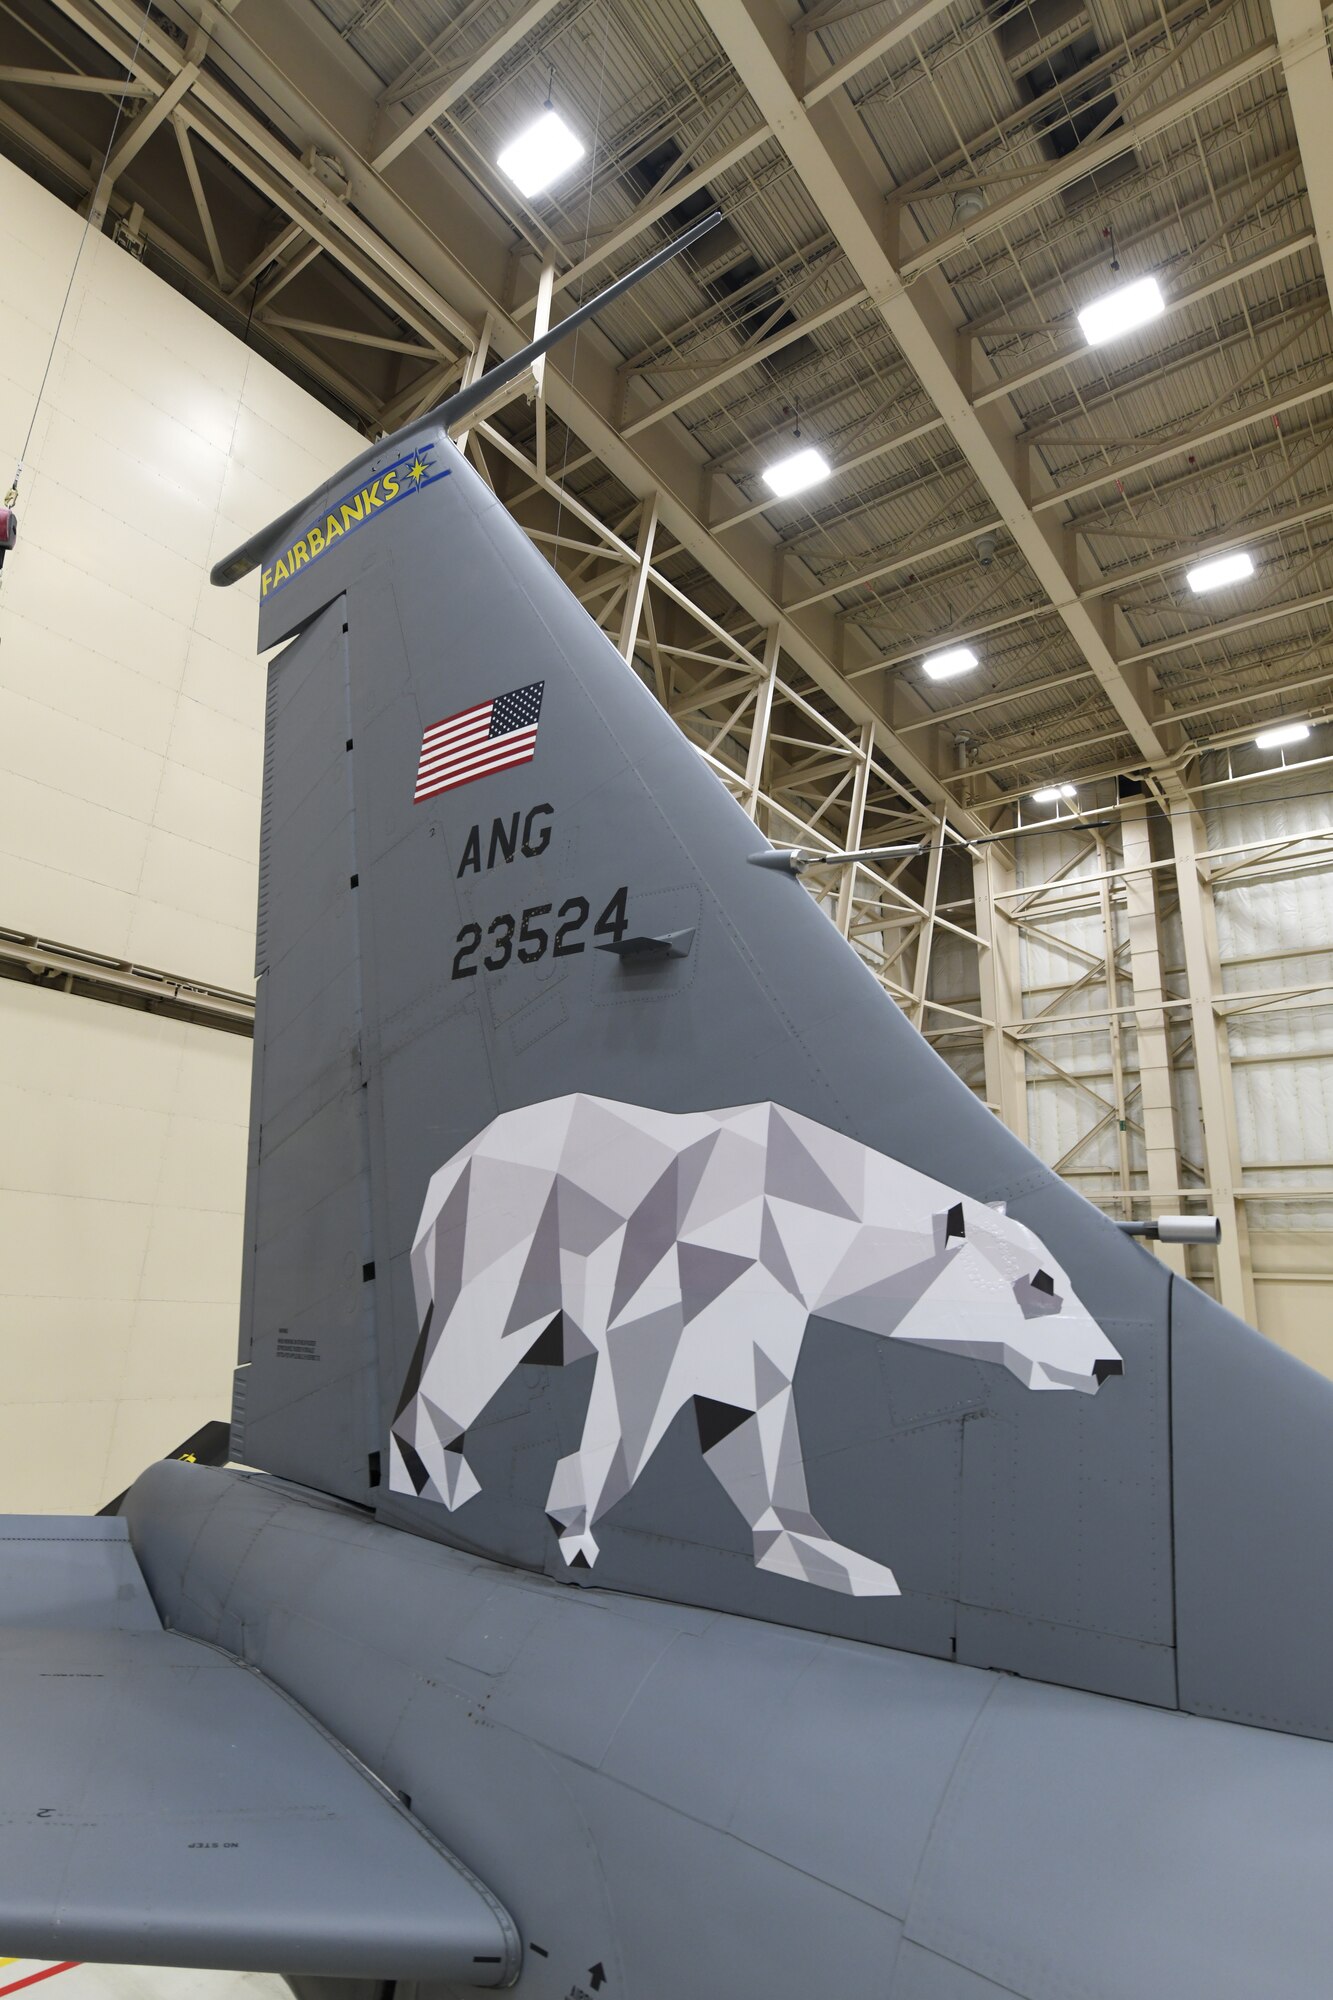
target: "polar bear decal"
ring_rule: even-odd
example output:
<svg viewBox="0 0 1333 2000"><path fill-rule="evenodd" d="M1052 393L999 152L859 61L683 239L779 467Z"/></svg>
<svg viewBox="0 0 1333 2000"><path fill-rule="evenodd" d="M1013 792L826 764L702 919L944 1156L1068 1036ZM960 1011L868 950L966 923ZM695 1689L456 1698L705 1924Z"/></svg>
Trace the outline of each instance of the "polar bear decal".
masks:
<svg viewBox="0 0 1333 2000"><path fill-rule="evenodd" d="M672 1114L577 1093L501 1114L431 1178L410 1259L422 1332L392 1429L390 1488L458 1509L481 1489L464 1451L467 1429L523 1361L560 1365L597 1357L580 1449L557 1463L547 1505L566 1562L589 1567L597 1560L596 1524L632 1486L681 1408L692 1402L704 1458L751 1529L758 1568L853 1595L896 1595L892 1571L829 1538L810 1510L793 1394L795 1369L812 1314L891 1339L1002 1364L1029 1388L1095 1391L1123 1363L1040 1240L1019 1223L850 1138L769 1102L711 1112Z"/></svg>

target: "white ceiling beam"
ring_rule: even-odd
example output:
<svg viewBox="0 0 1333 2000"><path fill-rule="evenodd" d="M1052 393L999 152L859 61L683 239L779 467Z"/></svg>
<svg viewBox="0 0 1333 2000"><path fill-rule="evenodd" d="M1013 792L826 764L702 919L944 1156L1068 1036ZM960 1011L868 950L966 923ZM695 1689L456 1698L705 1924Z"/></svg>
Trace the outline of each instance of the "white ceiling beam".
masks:
<svg viewBox="0 0 1333 2000"><path fill-rule="evenodd" d="M771 128L761 123L723 149L718 154L672 183L668 191L641 203L624 223L597 241L597 246L556 276L554 289L558 293L575 283L587 272L602 265L654 223L666 216L683 201L756 151L772 137ZM536 305L535 293L517 310L520 319Z"/></svg>
<svg viewBox="0 0 1333 2000"><path fill-rule="evenodd" d="M1200 627L1182 636L1142 646L1134 657L1146 660L1203 647L1213 642L1221 641L1237 633L1316 610L1333 602L1333 590L1322 590L1297 599L1272 605L1239 615L1213 625Z"/></svg>
<svg viewBox="0 0 1333 2000"><path fill-rule="evenodd" d="M1333 285L1333 165L1330 159L1330 144L1333 140L1333 82L1321 0L1272 0L1272 12L1281 62L1327 288Z"/></svg>
<svg viewBox="0 0 1333 2000"><path fill-rule="evenodd" d="M959 250L1000 229L1063 190L1181 122L1211 102L1275 67L1279 60L1276 42L1269 40L1260 43L1243 58L1218 65L1141 118L1127 123L1101 141L1076 147L1055 165L1033 166L1033 180L1010 196L991 202L978 218L935 237L926 248L901 262L901 275L907 278L934 267Z"/></svg>
<svg viewBox="0 0 1333 2000"><path fill-rule="evenodd" d="M943 419L933 417L876 443L830 467L830 482L836 483L839 477L870 464L898 449L943 429ZM781 501L771 495L729 516L711 523L715 535L731 529L761 513L779 512L785 507L797 504L804 510L810 505L805 495L798 500ZM840 525L848 517L839 515L793 542L783 545L789 549L798 546L816 532L824 533L827 526ZM809 413L803 411L803 421Z"/></svg>
<svg viewBox="0 0 1333 2000"><path fill-rule="evenodd" d="M187 125L178 114L173 114L171 121L212 266L219 289L227 290L230 280L213 219L199 172Z"/></svg>
<svg viewBox="0 0 1333 2000"><path fill-rule="evenodd" d="M0 84L16 86L26 89L47 88L139 99L156 96L155 88L147 81L131 81L122 76L107 77L82 75L75 71L43 70L0 64Z"/></svg>
<svg viewBox="0 0 1333 2000"><path fill-rule="evenodd" d="M703 380L668 400L656 403L653 408L624 427L622 435L629 438L721 388L736 377L789 345L865 303L868 294L864 288L857 289L779 333L749 345Z"/></svg>
<svg viewBox="0 0 1333 2000"><path fill-rule="evenodd" d="M999 531L1004 524L997 518L981 520L937 542L905 551L872 567L824 584L816 591L790 601L784 608L799 610L813 604L831 599L882 580L893 574L975 542L979 536Z"/></svg>
<svg viewBox="0 0 1333 2000"><path fill-rule="evenodd" d="M943 303L921 282L907 289L883 246L884 195L833 102L811 113L796 97L786 73L787 23L774 0L698 0L702 13L756 102L759 112L773 127L820 213L839 239L896 344L938 410L1013 539L1113 705L1143 758L1157 770L1170 771L1173 751L1161 732L1165 722L1145 677L1130 669L1135 686L1114 654L1096 607L1080 603L1059 546L1060 530L1053 523L1050 535L1029 506L1014 439L1001 423L972 408L955 371L956 339Z"/></svg>
<svg viewBox="0 0 1333 2000"><path fill-rule="evenodd" d="M918 4L853 53L824 74L804 92L803 103L810 108L843 86L872 63L887 54L927 26L951 4L953 0L918 0ZM797 20L792 24L793 66L803 80L809 34L843 16L837 9Z"/></svg>
<svg viewBox="0 0 1333 2000"><path fill-rule="evenodd" d="M1229 266L1191 288L1166 296L1166 318L1200 303L1220 291L1242 283L1274 265L1316 245L1316 232L1308 230L1295 233L1245 259ZM1106 354L1079 339L1075 345L987 386L974 399L975 407L982 407L1029 386L1048 375L1093 358L1106 373ZM1131 393L1138 385L1135 377L1115 383L1116 395Z"/></svg>
<svg viewBox="0 0 1333 2000"><path fill-rule="evenodd" d="M376 171L382 172L462 98L468 94L496 65L559 4L559 0L528 0L502 28L444 84L433 90L424 105L374 152L371 164ZM397 115L388 111L381 119L381 130L390 129Z"/></svg>
<svg viewBox="0 0 1333 2000"><path fill-rule="evenodd" d="M154 133L170 118L199 75L206 43L206 37L200 31L191 38L186 60L152 103L147 105L130 123L105 162L90 203L90 220L93 227L101 227L111 190L120 176L131 164Z"/></svg>
<svg viewBox="0 0 1333 2000"><path fill-rule="evenodd" d="M1032 509L1038 516L1099 488L1135 476L1170 458L1222 440L1329 394L1330 383L1325 375L1312 386L1268 402L1222 424L1203 430L1192 429L1163 440L1151 451L1130 460L1102 465L1096 472L1068 484L1061 484L1058 490L1034 500ZM1064 440L1061 448L1093 450L1092 441ZM1081 532L1087 531L1082 520L1071 523Z"/></svg>

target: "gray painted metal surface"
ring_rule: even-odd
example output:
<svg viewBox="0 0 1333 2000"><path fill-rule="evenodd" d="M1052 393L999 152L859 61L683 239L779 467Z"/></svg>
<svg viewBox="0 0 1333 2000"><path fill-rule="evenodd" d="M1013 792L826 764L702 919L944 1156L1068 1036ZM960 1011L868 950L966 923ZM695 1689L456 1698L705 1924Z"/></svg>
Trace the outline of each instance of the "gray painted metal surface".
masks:
<svg viewBox="0 0 1333 2000"><path fill-rule="evenodd" d="M1029 1682L863 1644L521 1574L321 1505L258 1476L163 1464L143 1475L127 1502L131 1534L157 1600L211 1642L231 1647L243 1630L256 1665L342 1737L501 1893L523 1932L522 1994L562 2000L603 1968L602 1998L737 1995L799 2000L828 1987L887 2000L1138 1999L1157 1992L1177 2000L1305 2000L1326 1988L1333 1932L1326 1868L1333 1849L1333 1746ZM452 1991L425 1983L399 1988L400 2000Z"/></svg>
<svg viewBox="0 0 1333 2000"><path fill-rule="evenodd" d="M162 1626L130 1546L124 1522L111 1517L0 1516L0 1571L3 1575L3 1615L0 1628L6 1635L25 1628L98 1629L145 1633L158 1632Z"/></svg>
<svg viewBox="0 0 1333 2000"><path fill-rule="evenodd" d="M517 1940L503 1907L351 1755L251 1666L161 1624L131 1549L124 1521L15 1521L0 1524L0 1893L0 1931L12 1955L349 1975L453 1977L475 1987L509 1983L518 1967Z"/></svg>
<svg viewBox="0 0 1333 2000"><path fill-rule="evenodd" d="M264 956L256 1034L258 1155L243 1359L246 1460L376 1507L381 1518L534 1568L566 1569L545 1511L553 1465L576 1448L589 1392L587 1370L520 1367L467 1435L481 1491L457 1512L373 1485L420 1333L409 1254L431 1176L501 1112L579 1091L674 1113L772 1101L980 1203L998 1203L1045 1244L1125 1365L1095 1396L1036 1396L998 1366L880 1344L828 1317L812 1320L795 1385L811 1508L831 1537L892 1568L901 1596L849 1599L753 1568L748 1533L702 1459L695 1420L685 1411L601 1529L596 1582L1166 1703L1175 1702L1166 1333L1169 1274L1030 1156L934 1056L793 878L751 866L756 830L443 434L428 427L384 458L429 468L410 495L399 463L391 503L328 546L326 527L389 475L376 461L311 502L323 547L284 578L276 546L265 563L261 642L300 634L273 663L269 796L262 866ZM544 692L532 759L419 801L422 742L434 724L537 681ZM689 954L629 968L593 934L622 887L632 931L695 933ZM547 942L519 957L524 911ZM585 919L555 954L561 912Z"/></svg>
<svg viewBox="0 0 1333 2000"><path fill-rule="evenodd" d="M786 869L753 868L756 831L443 433L427 419L372 451L240 554L262 562L260 644L287 647L270 665L242 1333L232 1448L257 1474L166 1464L143 1474L124 1504L137 1561L171 1633L155 1630L118 1539L9 1528L15 1748L3 1824L15 1858L0 1935L115 1957L153 1955L124 1934L154 1909L174 1962L280 1966L314 2000L341 1974L347 2000L461 1993L470 1966L410 1954L475 1946L488 1883L522 1933L521 1991L537 2000L803 2000L826 1988L891 2000L1309 1999L1333 1961L1333 1578L1323 1552L1333 1495L1333 1391L1158 1264L1022 1148L929 1050ZM264 1880L228 1903L182 1861L164 1801L188 1738L236 1812L255 1814ZM332 1784L334 1767L363 1794L317 1820L328 1867L266 1832ZM331 1745L343 1745L446 1846L443 1857ZM366 1858L367 1794L409 1845ZM429 1939L411 1886L425 1867L445 1883ZM113 1741L141 1750L140 1775L80 1753ZM139 1815L123 1856L104 1837L121 1798ZM52 1841L32 1829L47 1791L66 1803Z"/></svg>

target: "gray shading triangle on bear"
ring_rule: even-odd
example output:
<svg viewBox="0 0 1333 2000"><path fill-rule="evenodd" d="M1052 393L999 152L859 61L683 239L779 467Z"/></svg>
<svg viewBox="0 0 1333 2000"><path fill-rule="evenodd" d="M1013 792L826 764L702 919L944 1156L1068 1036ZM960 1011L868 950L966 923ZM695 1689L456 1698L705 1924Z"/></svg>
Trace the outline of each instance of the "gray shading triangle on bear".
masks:
<svg viewBox="0 0 1333 2000"><path fill-rule="evenodd" d="M559 1173L552 1189L557 1201L559 1237L561 1249L577 1256L588 1256L623 1225L622 1216L582 1188L564 1173Z"/></svg>
<svg viewBox="0 0 1333 2000"><path fill-rule="evenodd" d="M782 1238L780 1226L773 1212L769 1199L764 1199L760 1235L760 1261L766 1271L795 1299L802 1300L801 1287L792 1269Z"/></svg>
<svg viewBox="0 0 1333 2000"><path fill-rule="evenodd" d="M395 1420L400 1417L418 1391L430 1342L430 1333L435 1309L433 1300L427 1308L408 1369L399 1401L394 1413Z"/></svg>
<svg viewBox="0 0 1333 2000"><path fill-rule="evenodd" d="M615 1321L649 1276L661 1265L677 1239L677 1163L673 1160L627 1219L611 1305L610 1318Z"/></svg>
<svg viewBox="0 0 1333 2000"><path fill-rule="evenodd" d="M432 1297L437 1324L442 1321L461 1288L467 1240L471 1195L472 1161L464 1165L433 1224L430 1239L433 1281Z"/></svg>
<svg viewBox="0 0 1333 2000"><path fill-rule="evenodd" d="M691 1219L690 1211L714 1152L719 1134L715 1131L681 1151L677 1161L677 1227L683 1229Z"/></svg>
<svg viewBox="0 0 1333 2000"><path fill-rule="evenodd" d="M502 1338L527 1329L559 1312L561 1305L561 1218L559 1210L559 1179L552 1184L531 1239L526 1259L514 1290L513 1301L502 1332Z"/></svg>
<svg viewBox="0 0 1333 2000"><path fill-rule="evenodd" d="M867 1332L891 1334L914 1306L920 1303L943 1270L946 1259L936 1256L929 1257L858 1288L846 1289L847 1265L855 1259L846 1257L816 1301L816 1310L823 1316Z"/></svg>
<svg viewBox="0 0 1333 2000"><path fill-rule="evenodd" d="M776 1109L769 1121L767 1161L764 1178L764 1192L809 1209L819 1210L853 1222L860 1219Z"/></svg>
<svg viewBox="0 0 1333 2000"><path fill-rule="evenodd" d="M637 1468L662 1404L663 1393L680 1346L683 1313L677 1303L607 1332L606 1349L614 1387L615 1400L630 1463Z"/></svg>
<svg viewBox="0 0 1333 2000"><path fill-rule="evenodd" d="M737 1254L687 1242L679 1242L676 1251L684 1324L694 1319L718 1298L725 1290L753 1267L754 1259L743 1254Z"/></svg>

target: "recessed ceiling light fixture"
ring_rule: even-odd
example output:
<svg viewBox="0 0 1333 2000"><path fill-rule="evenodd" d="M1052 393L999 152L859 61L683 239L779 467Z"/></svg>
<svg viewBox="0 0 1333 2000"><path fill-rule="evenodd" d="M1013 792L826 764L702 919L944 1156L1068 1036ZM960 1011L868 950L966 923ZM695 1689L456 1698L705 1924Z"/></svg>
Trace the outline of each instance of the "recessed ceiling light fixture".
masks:
<svg viewBox="0 0 1333 2000"><path fill-rule="evenodd" d="M1195 566L1186 572L1186 579L1193 592L1201 594L1239 582L1254 574L1253 557L1246 551L1235 551Z"/></svg>
<svg viewBox="0 0 1333 2000"><path fill-rule="evenodd" d="M1274 749L1305 740L1311 735L1310 727L1306 722L1287 722L1261 731L1254 738L1254 746L1262 750Z"/></svg>
<svg viewBox="0 0 1333 2000"><path fill-rule="evenodd" d="M923 670L928 677L936 681L947 679L976 668L978 664L978 658L974 651L966 646L957 646L929 656L922 661Z"/></svg>
<svg viewBox="0 0 1333 2000"><path fill-rule="evenodd" d="M1124 285L1094 301L1078 313L1079 324L1089 345L1097 346L1135 330L1165 312L1165 301L1155 278L1145 277Z"/></svg>
<svg viewBox="0 0 1333 2000"><path fill-rule="evenodd" d="M814 447L806 446L799 449L765 469L762 475L764 481L777 498L789 497L823 481L830 475L830 467L821 453Z"/></svg>
<svg viewBox="0 0 1333 2000"><path fill-rule="evenodd" d="M543 191L568 171L586 153L584 145L548 101L543 113L498 155L496 165L526 198Z"/></svg>
<svg viewBox="0 0 1333 2000"><path fill-rule="evenodd" d="M1031 795L1032 802L1039 804L1057 804L1062 800L1072 799L1076 796L1077 788L1074 784L1064 783L1039 789Z"/></svg>

